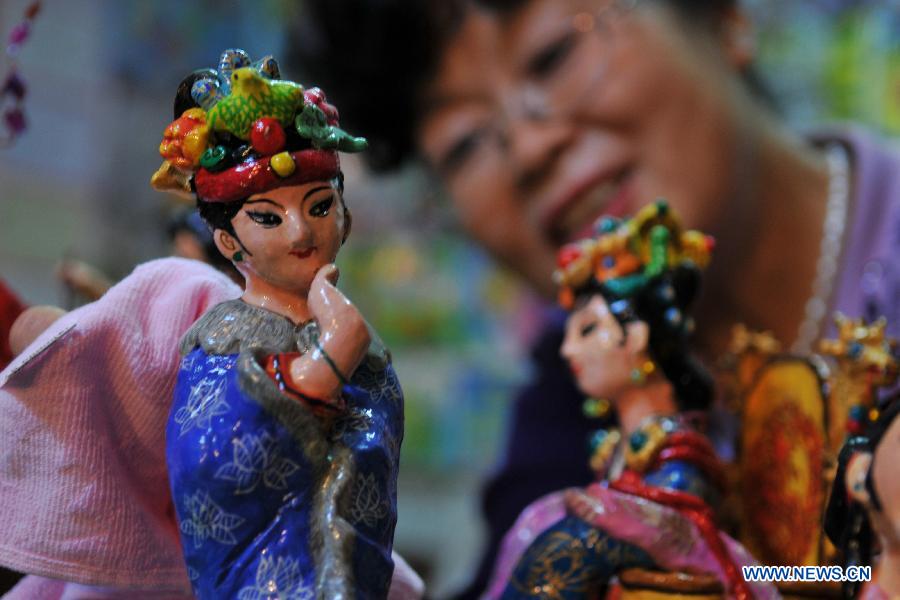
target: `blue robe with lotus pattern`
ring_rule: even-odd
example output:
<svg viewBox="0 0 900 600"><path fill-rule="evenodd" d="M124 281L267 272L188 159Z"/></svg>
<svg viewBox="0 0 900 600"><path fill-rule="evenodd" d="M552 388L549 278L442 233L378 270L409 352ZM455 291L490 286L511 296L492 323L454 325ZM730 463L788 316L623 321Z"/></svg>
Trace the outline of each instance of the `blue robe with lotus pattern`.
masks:
<svg viewBox="0 0 900 600"><path fill-rule="evenodd" d="M187 568L196 596L202 599L236 598L240 600L336 598L386 598L393 569L391 553L396 514L396 480L403 427L403 395L387 354L377 341L342 392L348 408L331 423L326 423L296 400L284 395L260 366L271 353L309 350L318 330L313 322L298 327L277 315L235 300L218 305L195 325L182 342L183 357L167 429L167 456L170 482Z"/></svg>

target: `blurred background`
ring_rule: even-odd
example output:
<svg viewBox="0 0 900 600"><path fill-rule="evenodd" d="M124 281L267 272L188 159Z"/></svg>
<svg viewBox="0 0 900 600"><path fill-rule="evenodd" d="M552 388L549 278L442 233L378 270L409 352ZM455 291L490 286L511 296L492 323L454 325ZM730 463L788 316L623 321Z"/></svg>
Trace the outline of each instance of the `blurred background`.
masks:
<svg viewBox="0 0 900 600"><path fill-rule="evenodd" d="M13 145L0 149L0 276L28 304L55 304L71 308L84 300L64 287L55 273L63 258L80 259L116 281L142 261L170 254L169 222L184 206L149 189L149 177L161 162L157 149L163 129L172 119L171 102L176 85L191 68L214 65L222 49L241 46L254 58L274 53L287 77L307 83L284 57L286 23L303 17L302 3L283 0L224 2L70 0L46 2L17 58L17 68L29 87L25 103L27 130ZM480 537L478 486L498 456L510 391L527 376L526 349L539 304L461 235L446 202L423 172L413 165L390 177L373 177L357 159L344 157L348 201L354 212L354 232L339 259L342 286L390 346L407 398L406 436L403 448L397 547L422 573L437 597L465 583L478 557ZM759 32L759 67L790 123L799 128L829 120L854 119L888 135L900 134L900 6L895 0L757 0L748 4ZM26 0L4 0L0 5L0 31L4 36L21 20Z"/></svg>

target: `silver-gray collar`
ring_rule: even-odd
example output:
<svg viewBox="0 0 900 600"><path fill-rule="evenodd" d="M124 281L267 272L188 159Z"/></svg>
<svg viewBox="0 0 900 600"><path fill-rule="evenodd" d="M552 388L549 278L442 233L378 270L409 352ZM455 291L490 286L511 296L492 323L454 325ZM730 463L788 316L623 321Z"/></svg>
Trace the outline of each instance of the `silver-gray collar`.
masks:
<svg viewBox="0 0 900 600"><path fill-rule="evenodd" d="M286 317L260 307L249 304L239 299L222 302L214 307L194 323L181 340L180 353L186 355L199 345L208 354L220 355L261 351L268 353L291 352L305 352L312 348L319 334L318 325L313 319L297 326ZM375 331L369 326L371 341L366 360L368 367L379 370L391 362L390 354Z"/></svg>

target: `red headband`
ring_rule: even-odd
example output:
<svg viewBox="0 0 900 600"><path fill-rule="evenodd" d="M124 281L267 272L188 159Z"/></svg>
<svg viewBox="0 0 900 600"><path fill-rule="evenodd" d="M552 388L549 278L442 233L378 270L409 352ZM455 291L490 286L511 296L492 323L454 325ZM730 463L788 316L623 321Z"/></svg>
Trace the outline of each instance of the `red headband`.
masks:
<svg viewBox="0 0 900 600"><path fill-rule="evenodd" d="M251 159L228 169L218 172L213 172L201 167L196 173L194 178L196 193L205 202L231 202L280 187L295 185L316 181L327 181L337 176L340 171L338 155L335 150L324 150L308 149L287 153L294 162L295 168L291 174L285 177L280 176L270 164L272 157L261 157L255 160Z"/></svg>

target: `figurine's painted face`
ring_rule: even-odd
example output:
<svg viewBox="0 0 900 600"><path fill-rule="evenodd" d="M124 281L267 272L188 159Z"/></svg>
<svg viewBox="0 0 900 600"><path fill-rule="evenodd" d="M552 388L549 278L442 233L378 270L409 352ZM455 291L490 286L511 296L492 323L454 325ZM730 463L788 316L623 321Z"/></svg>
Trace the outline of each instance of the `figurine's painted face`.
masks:
<svg viewBox="0 0 900 600"><path fill-rule="evenodd" d="M443 51L436 74L423 92L424 111L417 134L418 145L448 190L464 226L475 239L549 297L553 292L551 275L557 248L581 234L601 214L630 215L646 202L664 195L688 225L720 237L729 193L736 143L735 126L743 91L736 69L738 59L725 51L722 40L698 25L687 24L660 3L644 3L633 10L608 10L611 0L530 0L511 13L497 16L473 9Z"/></svg>
<svg viewBox="0 0 900 600"><path fill-rule="evenodd" d="M900 470L898 466L897 458L900 454L900 417L894 419L892 424L885 433L876 449L872 475L876 492L882 504L882 514L884 518L884 525L883 539L890 545L893 552L900 553Z"/></svg>
<svg viewBox="0 0 900 600"><path fill-rule="evenodd" d="M900 417L895 417L879 442L874 454L874 461L871 466L872 471L871 475L876 493L881 503L881 511L872 511L873 526L878 532L883 544L887 545L895 555L900 554L900 470L898 466L897 458L900 454Z"/></svg>
<svg viewBox="0 0 900 600"><path fill-rule="evenodd" d="M323 266L334 261L342 244L347 218L339 191L329 182L320 181L300 185L283 187L251 196L232 220L232 226L243 247L238 245L232 236L221 230L216 231L216 243L226 256L232 257L236 251L241 250L242 260L235 263L250 285L254 279L260 279L273 286L305 297L315 274Z"/></svg>
<svg viewBox="0 0 900 600"><path fill-rule="evenodd" d="M896 457L900 455L900 417L895 417L879 441L874 453L860 451L855 453L848 461L844 484L847 492L854 500L867 508L872 527L878 537L883 552L891 553L895 560L900 559L900 490L900 474ZM871 476L872 483L881 506L880 510L875 508L866 482L867 476Z"/></svg>
<svg viewBox="0 0 900 600"><path fill-rule="evenodd" d="M640 358L646 348L648 331L645 322L627 323L625 331L611 312L605 299L599 294L595 294L590 300L571 313L566 325L566 333L561 353L568 362L580 389L589 396L614 400L632 383L630 377L632 369L640 364Z"/></svg>

